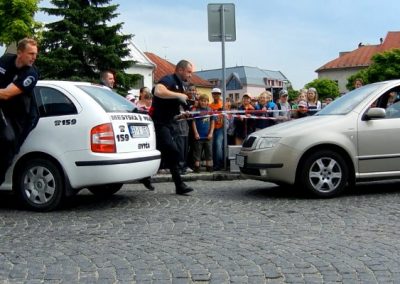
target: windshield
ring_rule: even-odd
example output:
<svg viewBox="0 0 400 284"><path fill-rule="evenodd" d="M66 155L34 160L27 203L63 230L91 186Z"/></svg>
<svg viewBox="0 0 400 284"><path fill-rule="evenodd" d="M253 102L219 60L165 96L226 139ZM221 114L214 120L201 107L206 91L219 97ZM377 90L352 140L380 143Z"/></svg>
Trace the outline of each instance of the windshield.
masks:
<svg viewBox="0 0 400 284"><path fill-rule="evenodd" d="M374 84L366 85L360 88L355 89L336 99L321 110L315 115L345 115L351 111L370 94L380 87L381 87L382 83L378 83Z"/></svg>
<svg viewBox="0 0 400 284"><path fill-rule="evenodd" d="M81 85L77 86L88 94L107 112L132 112L136 107L135 105L120 95L114 92L110 89L96 86L91 86Z"/></svg>

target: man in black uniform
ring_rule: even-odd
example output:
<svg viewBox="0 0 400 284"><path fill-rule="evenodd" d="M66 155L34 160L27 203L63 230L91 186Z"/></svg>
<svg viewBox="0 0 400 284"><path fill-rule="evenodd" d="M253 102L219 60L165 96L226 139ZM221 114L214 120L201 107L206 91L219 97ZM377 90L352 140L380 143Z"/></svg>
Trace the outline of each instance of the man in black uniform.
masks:
<svg viewBox="0 0 400 284"><path fill-rule="evenodd" d="M181 60L176 66L175 73L161 78L154 88L154 95L151 107L149 113L154 122L156 135L157 149L161 152L163 161L170 170L176 189L176 194L185 194L194 190L185 184L182 180L179 170L179 162L180 152L176 142L178 125L177 118L180 114L180 105L187 106L186 102L188 98L185 92L185 83L189 81L192 75L193 67L189 61Z"/></svg>
<svg viewBox="0 0 400 284"><path fill-rule="evenodd" d="M32 91L36 84L38 79L38 73L36 69L33 65L36 59L38 51L36 40L25 38L18 42L16 55L12 54L6 54L0 57L0 185L4 182L7 169L11 164L14 157L18 152L23 142L31 130L35 127L38 120L37 111L32 99Z"/></svg>

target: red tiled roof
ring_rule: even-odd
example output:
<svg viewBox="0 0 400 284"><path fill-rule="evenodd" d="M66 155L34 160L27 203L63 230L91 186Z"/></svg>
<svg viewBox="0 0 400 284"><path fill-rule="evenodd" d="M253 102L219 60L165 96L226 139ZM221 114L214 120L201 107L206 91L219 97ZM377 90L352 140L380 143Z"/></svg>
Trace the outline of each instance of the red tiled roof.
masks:
<svg viewBox="0 0 400 284"><path fill-rule="evenodd" d="M145 52L145 54L155 65L156 66L154 72L154 79L155 83L159 81L160 79L166 75L175 73L175 65L164 59L154 54L149 52ZM191 83L199 87L212 87L212 84L198 76L194 74L192 74Z"/></svg>
<svg viewBox="0 0 400 284"><path fill-rule="evenodd" d="M400 32L388 32L388 33L385 39L381 44L377 45L361 45L356 49L352 51L345 53L337 58L327 63L315 71L317 72L328 69L340 69L344 68L365 67L369 66L371 63L371 58L374 54L385 51L395 48L400 48Z"/></svg>

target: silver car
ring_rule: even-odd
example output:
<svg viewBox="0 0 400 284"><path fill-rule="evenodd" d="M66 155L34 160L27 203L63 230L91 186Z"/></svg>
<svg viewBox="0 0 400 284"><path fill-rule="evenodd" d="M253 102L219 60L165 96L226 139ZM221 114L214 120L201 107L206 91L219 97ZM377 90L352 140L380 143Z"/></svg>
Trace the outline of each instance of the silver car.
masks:
<svg viewBox="0 0 400 284"><path fill-rule="evenodd" d="M340 193L348 186L352 186L359 181L394 179L400 177L400 80L392 80L372 84L356 89L337 99L314 115L279 124L250 134L243 143L241 151L236 157L236 162L239 166L241 173L244 177L283 184L292 185L310 191L319 197L331 197Z"/></svg>

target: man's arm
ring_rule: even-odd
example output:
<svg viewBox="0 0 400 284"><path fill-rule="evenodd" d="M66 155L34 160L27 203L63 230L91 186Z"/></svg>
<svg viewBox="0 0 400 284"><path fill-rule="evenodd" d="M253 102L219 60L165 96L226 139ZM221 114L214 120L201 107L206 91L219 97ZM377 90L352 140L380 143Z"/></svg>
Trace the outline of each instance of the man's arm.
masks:
<svg viewBox="0 0 400 284"><path fill-rule="evenodd" d="M10 83L6 88L2 89L0 89L0 100L7 100L22 93L21 89L18 88L14 83Z"/></svg>
<svg viewBox="0 0 400 284"><path fill-rule="evenodd" d="M155 86L154 95L160 98L167 99L178 99L183 102L186 103L186 101L188 98L186 94L175 92L169 90L162 84L158 84Z"/></svg>

